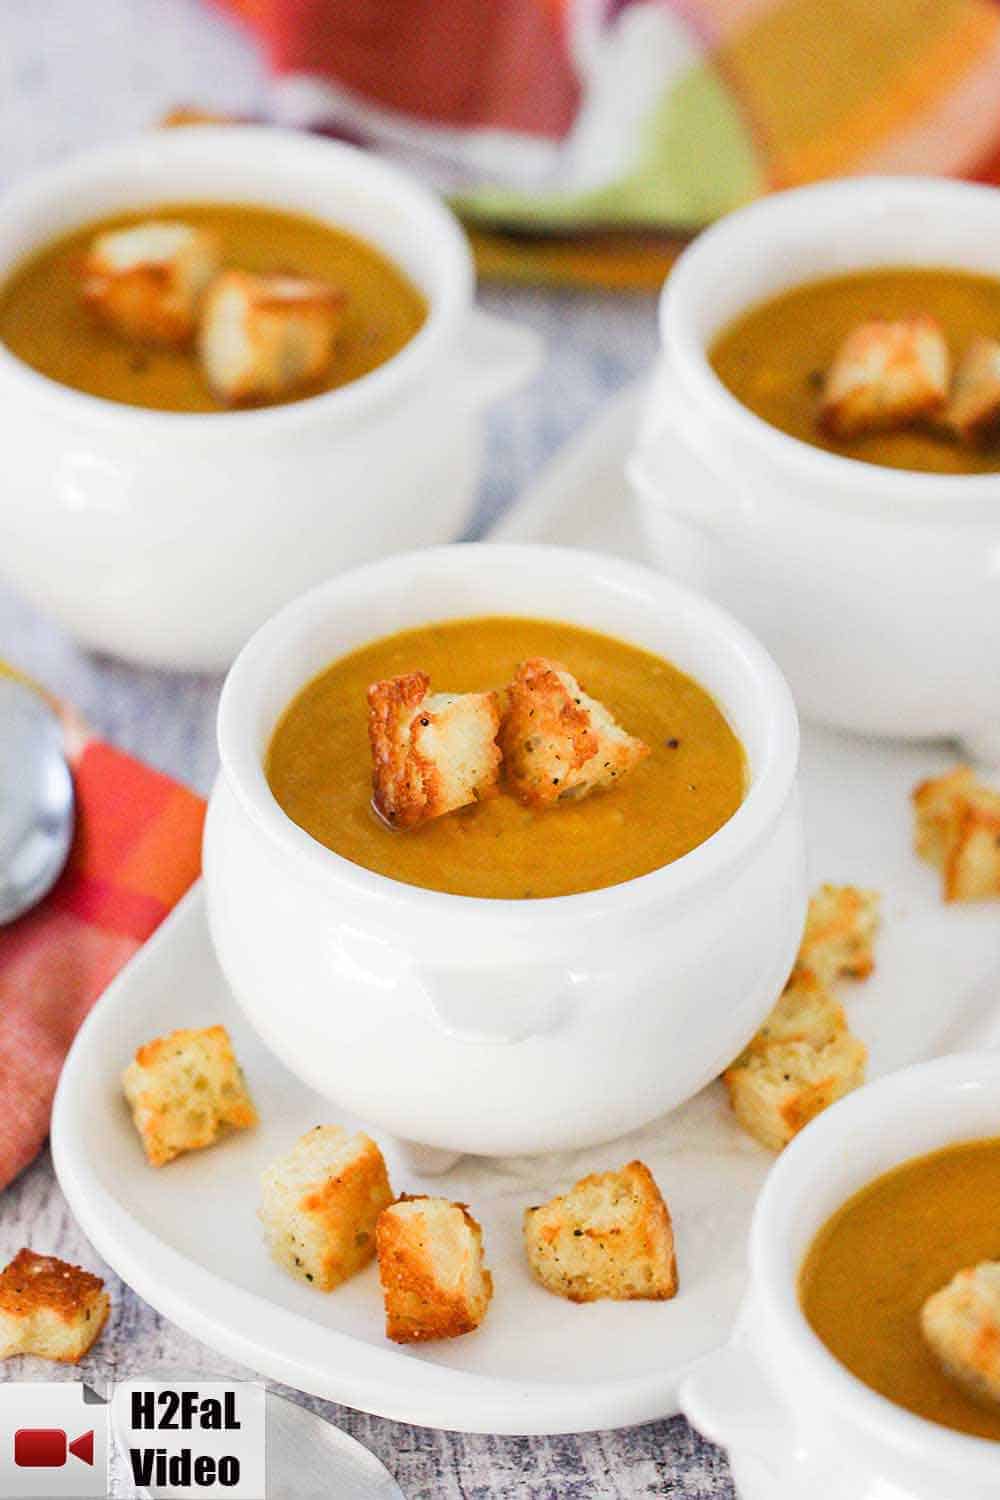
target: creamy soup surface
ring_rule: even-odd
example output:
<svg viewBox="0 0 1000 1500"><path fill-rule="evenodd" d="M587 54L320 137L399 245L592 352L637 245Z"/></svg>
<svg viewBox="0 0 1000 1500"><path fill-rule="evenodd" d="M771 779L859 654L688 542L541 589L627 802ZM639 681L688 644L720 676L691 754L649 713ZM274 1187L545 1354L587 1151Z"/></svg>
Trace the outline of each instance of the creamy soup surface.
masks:
<svg viewBox="0 0 1000 1500"><path fill-rule="evenodd" d="M910 1161L868 1185L842 1207L821 1231L804 1262L800 1283L801 1305L812 1327L835 1356L870 1388L918 1415L961 1432L1000 1441L1000 1409L978 1404L942 1371L921 1334L920 1311L927 1298L947 1284L960 1269L1000 1258L1000 1138L962 1143Z"/></svg>
<svg viewBox="0 0 1000 1500"><path fill-rule="evenodd" d="M773 426L805 442L842 455L882 466L946 474L972 474L1000 471L1000 441L980 447L961 445L944 433L916 427L840 440L825 435L816 424L823 377L843 339L859 324L874 319L896 320L925 313L939 319L955 363L976 335L1000 339L1000 278L943 268L883 268L802 284L749 309L720 333L710 351L710 361L719 378L744 405Z"/></svg>
<svg viewBox="0 0 1000 1500"><path fill-rule="evenodd" d="M193 350L132 343L101 323L80 301L80 266L94 235L154 218L175 220L213 230L220 236L224 263L257 273L285 273L324 280L347 293L345 320L329 375L314 385L296 390L290 401L344 385L385 363L404 347L424 323L428 307L421 293L403 272L373 246L355 236L308 216L249 204L160 204L93 223L41 249L14 270L0 290L0 340L19 358L53 380L88 394L131 405L185 413L226 410L208 388Z"/></svg>
<svg viewBox="0 0 1000 1500"><path fill-rule="evenodd" d="M296 696L274 731L265 768L274 797L289 816L317 840L353 862L408 884L464 895L499 898L550 897L614 885L666 865L704 841L732 816L743 799L746 773L742 746L718 706L704 689L665 660L623 642L572 625L526 619L480 618L430 625L379 640L332 664ZM372 810L366 695L369 683L421 668L431 676L431 691L503 690L521 659L541 655L561 660L591 694L606 704L622 726L651 746L651 753L614 788L542 810L526 809L507 792L405 832L390 830Z"/></svg>

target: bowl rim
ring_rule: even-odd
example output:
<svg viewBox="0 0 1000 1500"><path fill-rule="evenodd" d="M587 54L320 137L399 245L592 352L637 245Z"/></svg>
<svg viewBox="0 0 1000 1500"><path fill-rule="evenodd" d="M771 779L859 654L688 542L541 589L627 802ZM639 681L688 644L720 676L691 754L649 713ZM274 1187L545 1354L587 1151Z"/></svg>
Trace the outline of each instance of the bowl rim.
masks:
<svg viewBox="0 0 1000 1500"><path fill-rule="evenodd" d="M217 725L221 773L245 815L266 840L313 880L343 889L386 909L402 902L427 918L500 920L515 927L529 914L532 922L576 926L580 921L622 914L623 909L644 910L657 901L684 899L746 858L774 826L794 792L798 774L799 724L790 689L768 652L744 626L705 597L644 566L584 550L538 544L482 543L453 544L401 553L343 573L290 602L254 634L231 667L220 696ZM647 597L697 615L706 629L737 661L769 704L766 745L742 803L730 819L700 845L669 864L625 882L575 894L521 900L460 895L408 884L365 868L320 844L285 813L269 788L253 734L253 702L267 681L272 656L336 607L339 594L399 587L400 576L422 566L454 568L456 576L467 577L470 568L495 566L502 559L513 565L567 568L592 588L602 580L609 589L644 590ZM444 607L435 619L468 618L467 608L450 615Z"/></svg>
<svg viewBox="0 0 1000 1500"><path fill-rule="evenodd" d="M344 424L364 416L416 382L431 363L453 340L473 300L475 280L470 247L457 218L443 201L402 168L350 144L279 126L205 124L150 131L84 151L33 173L13 185L0 200L0 213L8 224L51 203L75 196L83 183L112 179L117 168L172 159L202 163L209 152L221 165L235 160L251 165L259 159L263 173L285 160L313 167L318 176L362 178L374 194L400 203L425 236L432 236L444 273L436 295L421 286L428 308L424 323L395 355L371 371L335 389L277 405L205 412L159 410L111 400L69 387L27 364L0 340L0 383L51 407L56 415L163 439L214 438L226 442L263 432L288 430L313 421ZM224 187L221 196L195 192L188 202L249 202L253 193L227 197ZM0 291L13 271L46 244L43 237L0 274ZM77 227L85 227L89 218L84 213ZM137 195L134 207L141 209L145 202Z"/></svg>
<svg viewBox="0 0 1000 1500"><path fill-rule="evenodd" d="M702 302L704 268L711 258L738 260L745 243L767 241L776 222L796 213L807 214L811 206L842 202L861 236L864 206L926 202L937 211L954 215L974 204L989 204L996 213L1000 203L996 189L983 184L924 176L882 176L870 175L819 183L774 193L730 213L700 235L683 253L663 284L658 307L658 322L663 352L675 363L680 379L718 422L727 424L780 468L793 467L801 481L828 482L824 497L828 502L833 484L852 489L860 483L876 486L895 502L938 505L958 521L978 518L957 508L956 502L983 502L995 520L1000 473L957 475L891 468L819 448L780 430L749 409L727 388L711 366L705 345L693 327L693 307ZM809 277L789 280L789 288L809 283ZM872 267L890 264L883 260L872 260ZM900 519L908 519L898 508L894 513Z"/></svg>
<svg viewBox="0 0 1000 1500"><path fill-rule="evenodd" d="M934 1089L948 1094L988 1088L1000 1096L1000 1053L963 1052L915 1063L886 1075L839 1101L798 1135L779 1157L765 1184L755 1210L750 1235L750 1296L760 1300L769 1321L776 1319L784 1345L794 1353L795 1367L815 1378L825 1395L826 1410L843 1412L866 1433L926 1463L953 1465L959 1471L981 1468L995 1480L1000 1452L998 1441L956 1431L904 1408L867 1386L834 1356L808 1323L797 1296L797 1274L791 1279L784 1272L785 1247L778 1230L779 1206L801 1201L803 1190L821 1177L828 1157L842 1152L846 1138L857 1139L861 1130L889 1117L898 1120L901 1109L919 1110ZM868 1173L856 1191L893 1169L889 1167ZM900 1158L899 1165L927 1154L930 1147ZM776 1384L783 1395L787 1388L778 1377ZM971 1134L954 1141L979 1138Z"/></svg>

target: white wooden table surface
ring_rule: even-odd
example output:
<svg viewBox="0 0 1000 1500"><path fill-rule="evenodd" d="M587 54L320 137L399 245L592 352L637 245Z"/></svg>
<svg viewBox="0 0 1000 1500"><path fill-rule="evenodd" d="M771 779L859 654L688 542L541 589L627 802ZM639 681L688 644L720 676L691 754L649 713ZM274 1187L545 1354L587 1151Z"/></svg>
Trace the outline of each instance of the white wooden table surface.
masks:
<svg viewBox="0 0 1000 1500"><path fill-rule="evenodd" d="M266 77L247 38L197 0L3 0L0 4L0 189L32 169L78 148L139 130L179 103L247 111L266 108ZM494 1497L571 1500L662 1495L684 1500L726 1500L733 1495L722 1455L702 1444L680 1418L625 1432L546 1439L472 1437L418 1429L315 1402L383 1459L410 1500L490 1500ZM539 380L498 408L490 423L487 472L471 534L479 534L569 436L589 420L611 394L649 365L655 346L653 299L513 290L484 293L485 304L535 325L548 341L549 359ZM60 629L0 584L0 652L76 703L103 737L207 793L215 768L213 724L220 679L146 672L82 654ZM237 1374L237 1368L186 1336L104 1270L115 1300L112 1322L82 1372L95 1380L149 1372L158 1366ZM67 1211L46 1155L0 1198L0 1264L23 1244L102 1268ZM0 1378L52 1378L48 1367L11 1360Z"/></svg>

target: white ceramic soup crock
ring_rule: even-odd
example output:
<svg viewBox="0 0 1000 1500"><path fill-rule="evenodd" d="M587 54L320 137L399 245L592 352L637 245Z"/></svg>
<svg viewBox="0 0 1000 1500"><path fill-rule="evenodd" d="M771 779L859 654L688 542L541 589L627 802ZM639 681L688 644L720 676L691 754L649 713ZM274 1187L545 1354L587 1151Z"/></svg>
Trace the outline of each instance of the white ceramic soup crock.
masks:
<svg viewBox="0 0 1000 1500"><path fill-rule="evenodd" d="M728 217L696 241L681 258L666 283L661 303L662 352L630 466L649 547L657 564L720 600L759 634L785 672L805 718L871 734L912 738L960 736L974 752L1000 761L1000 675L988 665L1000 659L1000 475L946 477L888 470L829 453L781 433L745 408L715 376L706 355L717 333L750 306L801 282L881 265L953 266L1000 276L1000 193L992 188L935 180L872 178L821 185L776 195Z"/></svg>
<svg viewBox="0 0 1000 1500"><path fill-rule="evenodd" d="M648 570L596 555L554 548L479 545L432 549L391 559L334 580L284 610L249 642L229 674L218 713L221 772L211 800L205 839L205 878L212 935L224 973L263 1040L305 1081L338 1104L402 1139L445 1150L490 1154L537 1153L614 1138L680 1103L722 1070L758 1026L786 976L802 931L805 897L802 829L796 788L798 737L794 707L783 679L759 644L716 607ZM373 639L427 622L478 615L538 616L579 623L662 654L701 682L721 705L748 752L750 786L740 810L715 835L682 859L649 875L603 890L565 897L523 901L468 898L411 887L361 868L316 843L280 811L261 768L274 724L296 692L330 661Z"/></svg>
<svg viewBox="0 0 1000 1500"><path fill-rule="evenodd" d="M535 335L475 309L472 260L460 225L440 201L403 172L355 148L287 131L252 127L196 127L156 133L89 153L25 181L0 204L0 281L33 250L89 221L126 209L197 200L249 202L305 212L362 236L385 252L420 286L429 304L428 321L404 349L384 366L338 390L272 409L201 414L153 412L83 395L39 375L0 345L0 403L5 423L0 458L0 567L10 581L52 612L86 645L150 664L181 669L223 669L255 628L287 601L334 572L405 547L451 540L461 532L478 478L483 408L531 374L541 352Z"/></svg>
<svg viewBox="0 0 1000 1500"><path fill-rule="evenodd" d="M780 1157L758 1202L751 1234L749 1293L731 1346L699 1363L681 1388L681 1406L691 1421L710 1439L728 1447L741 1500L957 1500L995 1500L1000 1491L1000 1445L954 1432L907 1412L866 1387L833 1357L810 1328L798 1304L797 1283L800 1268L817 1232L847 1199L874 1179L903 1162L959 1141L997 1136L1000 1117L1000 1054L957 1055L908 1068L854 1093L812 1123Z"/></svg>

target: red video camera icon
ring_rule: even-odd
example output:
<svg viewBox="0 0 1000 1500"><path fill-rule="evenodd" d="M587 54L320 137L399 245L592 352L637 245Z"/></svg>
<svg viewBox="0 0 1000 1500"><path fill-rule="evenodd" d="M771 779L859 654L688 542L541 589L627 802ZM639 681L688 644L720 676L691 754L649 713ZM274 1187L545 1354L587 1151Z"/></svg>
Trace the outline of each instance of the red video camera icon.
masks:
<svg viewBox="0 0 1000 1500"><path fill-rule="evenodd" d="M94 1465L94 1431L90 1430L70 1443L64 1429L20 1429L14 1433L14 1464L23 1468L62 1468L67 1462L68 1456L72 1455L87 1465Z"/></svg>

